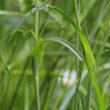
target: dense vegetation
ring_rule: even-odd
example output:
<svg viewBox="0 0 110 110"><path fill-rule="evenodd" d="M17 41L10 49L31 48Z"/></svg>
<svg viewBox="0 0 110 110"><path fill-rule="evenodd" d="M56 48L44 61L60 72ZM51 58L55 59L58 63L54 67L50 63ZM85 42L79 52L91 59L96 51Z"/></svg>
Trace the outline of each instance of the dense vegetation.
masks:
<svg viewBox="0 0 110 110"><path fill-rule="evenodd" d="M45 0L0 0L0 110L110 110L110 0Z"/></svg>

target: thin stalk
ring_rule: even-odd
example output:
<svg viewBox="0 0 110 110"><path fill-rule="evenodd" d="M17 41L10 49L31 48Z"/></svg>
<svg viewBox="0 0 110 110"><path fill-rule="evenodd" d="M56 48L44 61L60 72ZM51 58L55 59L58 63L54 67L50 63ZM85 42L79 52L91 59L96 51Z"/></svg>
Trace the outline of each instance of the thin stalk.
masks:
<svg viewBox="0 0 110 110"><path fill-rule="evenodd" d="M94 36L98 27L98 25L100 22L102 18L100 17L102 17L102 13L104 9L106 2L106 0L103 0L99 14L97 19L95 27L91 33L90 38L91 38L90 43L90 47L91 46L94 38ZM86 105L86 110L89 110L90 103L90 99L91 95L92 85L91 81L89 81L88 88L87 100ZM92 36L93 37L91 37L91 36Z"/></svg>
<svg viewBox="0 0 110 110"><path fill-rule="evenodd" d="M90 106L90 100L91 96L92 84L90 79L88 82L88 90L86 103L86 110L89 110Z"/></svg>
<svg viewBox="0 0 110 110"><path fill-rule="evenodd" d="M33 65L34 63L33 68L34 66L33 70L34 76L33 74L34 78L35 91L36 99L36 110L40 110L40 101L39 88L39 77L38 70L39 72L39 67L36 67L35 63L36 63L33 59ZM39 12L40 11L36 10L35 15L35 34L38 40L39 32ZM38 7L39 5L39 0L35 0L35 6Z"/></svg>
<svg viewBox="0 0 110 110"><path fill-rule="evenodd" d="M80 27L81 29L80 24L79 13L77 5L77 0L74 0L75 7L76 13L76 18L79 29ZM78 91L80 80L77 85L77 86L75 99L74 106L74 110L77 110L77 106L78 96L78 92L77 91ZM79 59L77 57L76 62L76 70L78 74L79 72ZM76 38L77 46L78 51L79 49L79 36L77 34L77 40Z"/></svg>
<svg viewBox="0 0 110 110"><path fill-rule="evenodd" d="M38 36L39 32L39 10L36 10L35 15L35 34L37 37L38 39L39 34ZM35 6L38 7L39 5L39 0L35 0Z"/></svg>
<svg viewBox="0 0 110 110"><path fill-rule="evenodd" d="M39 79L38 70L40 69L37 69L39 68L35 69L36 67L33 69L35 70L34 77L35 88L36 100L36 110L40 110L40 101L39 88Z"/></svg>

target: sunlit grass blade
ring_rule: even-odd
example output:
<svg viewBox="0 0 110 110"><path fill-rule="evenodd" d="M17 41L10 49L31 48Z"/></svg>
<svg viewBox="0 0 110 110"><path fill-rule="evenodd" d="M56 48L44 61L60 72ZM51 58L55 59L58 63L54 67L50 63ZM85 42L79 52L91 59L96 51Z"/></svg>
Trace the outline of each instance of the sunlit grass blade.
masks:
<svg viewBox="0 0 110 110"><path fill-rule="evenodd" d="M46 39L48 41L52 41L57 42L62 44L69 49L72 53L78 57L80 61L83 61L83 58L80 52L76 51L78 50L74 48L76 47L73 47L73 45L67 41L61 38L57 37L54 37Z"/></svg>
<svg viewBox="0 0 110 110"><path fill-rule="evenodd" d="M80 29L75 23L72 19L59 9L53 6L49 6L49 5L46 7L53 9L59 13L67 20L71 23L76 30L78 34L80 37L81 42L83 46L85 59L87 66L89 71L94 71L95 69L95 62L91 49L87 40L87 39L84 34Z"/></svg>

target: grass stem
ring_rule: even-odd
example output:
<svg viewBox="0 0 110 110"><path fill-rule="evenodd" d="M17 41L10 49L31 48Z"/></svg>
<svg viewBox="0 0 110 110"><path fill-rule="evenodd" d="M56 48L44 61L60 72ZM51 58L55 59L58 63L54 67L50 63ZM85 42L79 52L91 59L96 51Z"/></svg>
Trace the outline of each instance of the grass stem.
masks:
<svg viewBox="0 0 110 110"><path fill-rule="evenodd" d="M34 80L35 88L36 102L36 110L40 110L40 101L39 88L39 77L38 70L39 72L39 67L36 67L35 63L37 62L33 61L34 66L33 64L34 68L34 71L33 69L34 75ZM39 12L40 11L36 10L35 15L35 34L38 40L39 32ZM39 0L35 0L35 6L38 7L39 5Z"/></svg>
<svg viewBox="0 0 110 110"><path fill-rule="evenodd" d="M90 104L90 100L91 96L92 84L90 79L88 82L88 87L87 96L86 100L87 98L86 103L86 110L89 110Z"/></svg>
<svg viewBox="0 0 110 110"><path fill-rule="evenodd" d="M38 39L39 33L39 10L36 10L35 15L35 33ZM35 0L35 6L38 7L39 5L39 0Z"/></svg>
<svg viewBox="0 0 110 110"><path fill-rule="evenodd" d="M81 28L80 25L79 15L79 11L77 5L77 0L74 0L75 8L76 13L76 17L77 23L79 28ZM77 106L78 96L78 92L77 92L79 87L80 81L79 81L77 85L76 93L75 98L74 106L74 110L77 110ZM76 62L76 70L78 74L79 72L79 59L77 57ZM78 51L79 49L79 36L77 34L77 40L76 38L77 46Z"/></svg>

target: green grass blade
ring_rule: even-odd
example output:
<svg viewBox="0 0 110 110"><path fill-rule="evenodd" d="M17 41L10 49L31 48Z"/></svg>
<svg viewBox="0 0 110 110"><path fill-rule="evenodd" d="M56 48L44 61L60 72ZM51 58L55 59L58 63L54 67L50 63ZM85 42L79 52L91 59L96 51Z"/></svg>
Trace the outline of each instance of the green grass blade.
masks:
<svg viewBox="0 0 110 110"><path fill-rule="evenodd" d="M84 54L85 58L85 60L89 71L94 71L95 69L95 62L91 49L87 40L85 36L78 26L77 26L73 20L63 12L59 9L53 6L49 6L48 4L48 7L53 9L59 13L67 20L71 23L76 30L78 34L80 37L81 42L83 46L85 56Z"/></svg>
<svg viewBox="0 0 110 110"><path fill-rule="evenodd" d="M107 2L107 0L103 0L102 3L98 16L97 21L96 19L96 23L90 34L90 38L89 41L90 39L90 43L91 45L95 36L95 34L102 19L103 12L105 8L105 6Z"/></svg>
<svg viewBox="0 0 110 110"><path fill-rule="evenodd" d="M79 1L75 0L74 1L75 6L76 18L77 24L80 29L81 29L80 22L80 10L77 3ZM75 110L77 110L78 96L78 91L80 84L80 79L79 82L78 82L76 91L75 95L74 106L73 105L74 109ZM80 65L79 59L76 59L76 66L77 64L76 69L78 75L78 79L79 78L81 74L79 74L79 63ZM78 51L80 46L79 37L77 33L76 43L77 42L76 44L77 46Z"/></svg>
<svg viewBox="0 0 110 110"><path fill-rule="evenodd" d="M97 100L99 105L97 106L99 106L99 110L105 110L105 106L102 95L100 91L100 89L96 78L94 74L92 73L90 73L90 75L94 89L95 89Z"/></svg>
<svg viewBox="0 0 110 110"><path fill-rule="evenodd" d="M83 61L83 58L81 54L79 53L81 52L76 51L78 50L74 48L72 44L65 40L61 38L57 37L54 37L46 39L46 41L52 41L57 42L64 45L66 47L75 55L79 58L80 61Z"/></svg>
<svg viewBox="0 0 110 110"><path fill-rule="evenodd" d="M1 53L0 52L0 56L2 61L4 65L6 70L7 70L9 77L12 78L12 74L10 70L11 69L9 69L4 57L3 57Z"/></svg>

